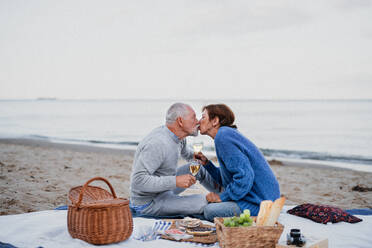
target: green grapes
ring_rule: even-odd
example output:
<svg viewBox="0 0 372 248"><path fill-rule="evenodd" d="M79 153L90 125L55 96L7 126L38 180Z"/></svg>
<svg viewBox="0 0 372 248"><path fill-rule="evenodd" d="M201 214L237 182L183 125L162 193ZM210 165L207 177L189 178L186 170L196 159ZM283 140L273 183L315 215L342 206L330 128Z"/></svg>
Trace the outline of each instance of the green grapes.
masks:
<svg viewBox="0 0 372 248"><path fill-rule="evenodd" d="M224 226L229 227L237 227L241 226L246 227L252 226L253 222L253 220L250 216L250 211L249 209L245 209L243 212L239 217L237 216L232 217L224 218Z"/></svg>

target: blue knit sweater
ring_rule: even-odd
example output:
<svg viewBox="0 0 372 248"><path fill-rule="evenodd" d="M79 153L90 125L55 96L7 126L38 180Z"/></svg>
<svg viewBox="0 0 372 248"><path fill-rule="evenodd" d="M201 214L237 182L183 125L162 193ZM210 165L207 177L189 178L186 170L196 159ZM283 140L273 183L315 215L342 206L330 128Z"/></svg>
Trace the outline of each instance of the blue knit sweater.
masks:
<svg viewBox="0 0 372 248"><path fill-rule="evenodd" d="M257 215L261 201L266 200L275 200L280 197L279 185L277 180L266 160L260 151L251 141L246 138L237 130L233 128L223 126L219 128L214 140L216 152L220 167L216 167L211 161L204 166L218 184L219 183L225 190L219 196L223 202L230 201L235 201L243 212L244 209L250 209L252 215Z"/></svg>

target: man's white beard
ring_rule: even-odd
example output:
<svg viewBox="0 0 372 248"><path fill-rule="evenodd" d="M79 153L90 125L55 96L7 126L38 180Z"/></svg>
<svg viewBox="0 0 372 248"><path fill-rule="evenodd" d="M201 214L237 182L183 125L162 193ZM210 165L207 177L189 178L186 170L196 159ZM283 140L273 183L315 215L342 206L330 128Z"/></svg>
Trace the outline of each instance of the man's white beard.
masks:
<svg viewBox="0 0 372 248"><path fill-rule="evenodd" d="M199 125L197 125L193 131L190 135L190 136L194 136L194 137L198 136L198 132L199 130L198 129Z"/></svg>

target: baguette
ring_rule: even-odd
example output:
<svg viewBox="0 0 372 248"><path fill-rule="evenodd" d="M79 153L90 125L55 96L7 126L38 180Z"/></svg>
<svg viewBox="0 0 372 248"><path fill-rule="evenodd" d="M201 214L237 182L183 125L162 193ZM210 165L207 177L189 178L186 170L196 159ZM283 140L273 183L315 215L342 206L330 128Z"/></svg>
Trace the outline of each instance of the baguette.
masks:
<svg viewBox="0 0 372 248"><path fill-rule="evenodd" d="M269 213L270 215L270 210L273 204L273 202L269 200L265 200L260 203L260 209L257 217L256 224L258 226L263 226L265 222L265 221L268 217Z"/></svg>
<svg viewBox="0 0 372 248"><path fill-rule="evenodd" d="M263 227L264 226L274 226L280 214L281 209L282 209L286 199L285 197L281 197L276 200L275 201L272 205L269 213L267 218L264 219Z"/></svg>

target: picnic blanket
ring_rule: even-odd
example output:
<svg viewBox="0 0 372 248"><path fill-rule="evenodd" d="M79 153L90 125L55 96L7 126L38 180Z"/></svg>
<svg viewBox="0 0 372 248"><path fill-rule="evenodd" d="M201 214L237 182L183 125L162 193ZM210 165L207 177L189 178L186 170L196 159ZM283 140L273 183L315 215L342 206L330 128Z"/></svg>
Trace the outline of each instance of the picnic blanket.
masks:
<svg viewBox="0 0 372 248"><path fill-rule="evenodd" d="M69 234L67 228L67 210L48 210L43 211L14 215L10 215L0 216L0 242L10 244L16 247L57 247L69 247L73 248L88 247L98 247L77 239L73 239ZM286 234L293 228L300 228L303 235L319 238L328 238L329 243L329 247L371 247L372 241L372 237L371 233L372 227L372 215L356 215L364 221L359 223L353 224L343 222L327 225L316 223L310 220L285 213L294 206L285 206L280 215L279 220L285 227L282 235L280 241L286 240ZM155 222L160 220L136 217L134 219L134 230L132 236L127 240L119 243L102 246L99 247L126 247L130 248L147 247L176 247L174 248L203 247L199 244L178 242L160 239L149 241L143 241L134 238L145 228L154 226ZM217 243L210 247L220 247Z"/></svg>

